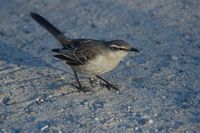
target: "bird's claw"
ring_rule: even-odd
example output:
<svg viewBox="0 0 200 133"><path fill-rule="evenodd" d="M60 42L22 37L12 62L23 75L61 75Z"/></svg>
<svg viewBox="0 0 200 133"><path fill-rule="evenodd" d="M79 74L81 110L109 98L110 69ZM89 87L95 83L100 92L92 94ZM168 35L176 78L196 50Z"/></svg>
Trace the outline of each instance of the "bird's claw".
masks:
<svg viewBox="0 0 200 133"><path fill-rule="evenodd" d="M112 90L119 91L119 86L111 84L106 83L108 84L105 85L106 87L109 91Z"/></svg>
<svg viewBox="0 0 200 133"><path fill-rule="evenodd" d="M91 92L92 90L85 88L87 87L81 87L83 86L79 87L81 86L77 87L79 93L80 92L84 93Z"/></svg>

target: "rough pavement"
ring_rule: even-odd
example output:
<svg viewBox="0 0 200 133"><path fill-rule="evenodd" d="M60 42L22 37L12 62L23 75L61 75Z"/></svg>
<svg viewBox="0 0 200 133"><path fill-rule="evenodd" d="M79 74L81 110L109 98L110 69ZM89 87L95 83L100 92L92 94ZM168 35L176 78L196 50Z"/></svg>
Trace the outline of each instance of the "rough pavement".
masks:
<svg viewBox="0 0 200 133"><path fill-rule="evenodd" d="M159 132L163 133L174 132L197 133L200 129L200 36L200 0L194 0L95 0L50 0L46 1L32 0L0 0L0 132L10 132L14 133L23 132L102 132L117 132L152 133ZM93 91L84 94L76 92L76 82L69 66L62 62L53 58L53 53L49 50L59 47L59 43L29 16L29 12L37 12L46 18L64 32L68 37L75 38L86 38L110 40L113 39L122 39L129 42L141 51L139 54L131 54L113 71L103 76L115 84L121 85L121 95L113 91L109 91L97 80L89 80L86 78L81 78L82 83Z"/></svg>

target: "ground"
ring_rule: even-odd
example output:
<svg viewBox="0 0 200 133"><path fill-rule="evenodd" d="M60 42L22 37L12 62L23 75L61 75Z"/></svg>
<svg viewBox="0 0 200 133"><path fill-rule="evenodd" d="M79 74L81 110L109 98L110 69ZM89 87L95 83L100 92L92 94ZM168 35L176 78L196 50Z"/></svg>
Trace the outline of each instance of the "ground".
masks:
<svg viewBox="0 0 200 133"><path fill-rule="evenodd" d="M196 133L200 131L200 36L200 0L194 0L95 0L50 0L46 1L32 0L0 0L0 114L0 132L10 132L14 133L23 132L71 132L75 133L80 132L116 132L153 133L157 132L162 133L176 133L180 132L191 133ZM29 12L37 12L46 18L64 32L67 37L74 38L86 38L107 40L118 39L126 40L133 46L141 51L140 53L130 53L119 65L116 69L102 76L114 84L120 85L120 93L114 91L110 91L97 79L89 80L81 75L81 80L82 84L93 91L85 93L78 93L76 87L77 84L70 68L63 62L54 58L51 49L60 47L59 43L30 17Z"/></svg>

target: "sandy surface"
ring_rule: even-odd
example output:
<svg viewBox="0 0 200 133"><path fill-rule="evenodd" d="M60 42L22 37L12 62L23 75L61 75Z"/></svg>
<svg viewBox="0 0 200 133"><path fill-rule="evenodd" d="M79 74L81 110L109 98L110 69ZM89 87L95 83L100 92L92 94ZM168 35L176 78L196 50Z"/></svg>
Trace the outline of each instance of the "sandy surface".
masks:
<svg viewBox="0 0 200 133"><path fill-rule="evenodd" d="M166 133L176 133L180 132L189 133L197 133L200 129L200 20L200 0L194 0L94 0L50 0L46 1L32 0L0 0L0 133L9 132L15 133L22 132L50 132L54 133L68 132L72 133L83 132L116 132L153 133L157 132ZM60 47L57 41L33 20L29 17L29 12L36 12L47 18L66 34L66 36L73 38L88 38L109 40L114 39L122 39L129 42L141 51L139 54L131 54L113 71L103 76L110 81L121 86L121 95L113 91L109 91L97 80L90 81L82 76L81 80L83 84L93 91L84 94L76 92L74 85L77 85L70 67L64 63L54 58L51 49Z"/></svg>

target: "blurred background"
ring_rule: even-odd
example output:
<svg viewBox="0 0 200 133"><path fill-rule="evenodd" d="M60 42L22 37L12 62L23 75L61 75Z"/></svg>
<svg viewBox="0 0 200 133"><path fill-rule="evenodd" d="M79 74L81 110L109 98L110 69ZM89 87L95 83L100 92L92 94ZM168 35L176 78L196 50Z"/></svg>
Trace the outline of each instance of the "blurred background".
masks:
<svg viewBox="0 0 200 133"><path fill-rule="evenodd" d="M25 132L94 132L133 132L137 133L174 132L196 133L200 131L200 52L200 0L125 0L65 0L14 0L10 1L6 0L0 0L0 132L10 132L14 133ZM103 76L111 82L120 85L121 95L113 91L108 91L104 85L98 80L89 80L83 76L81 82L93 91L84 94L78 93L75 87L76 83L71 69L65 63L54 58L51 49L60 47L59 43L45 30L34 21L30 16L30 12L36 12L43 16L71 38L86 38L107 40L118 39L126 40L133 46L142 51L138 54L131 54L113 71Z"/></svg>

